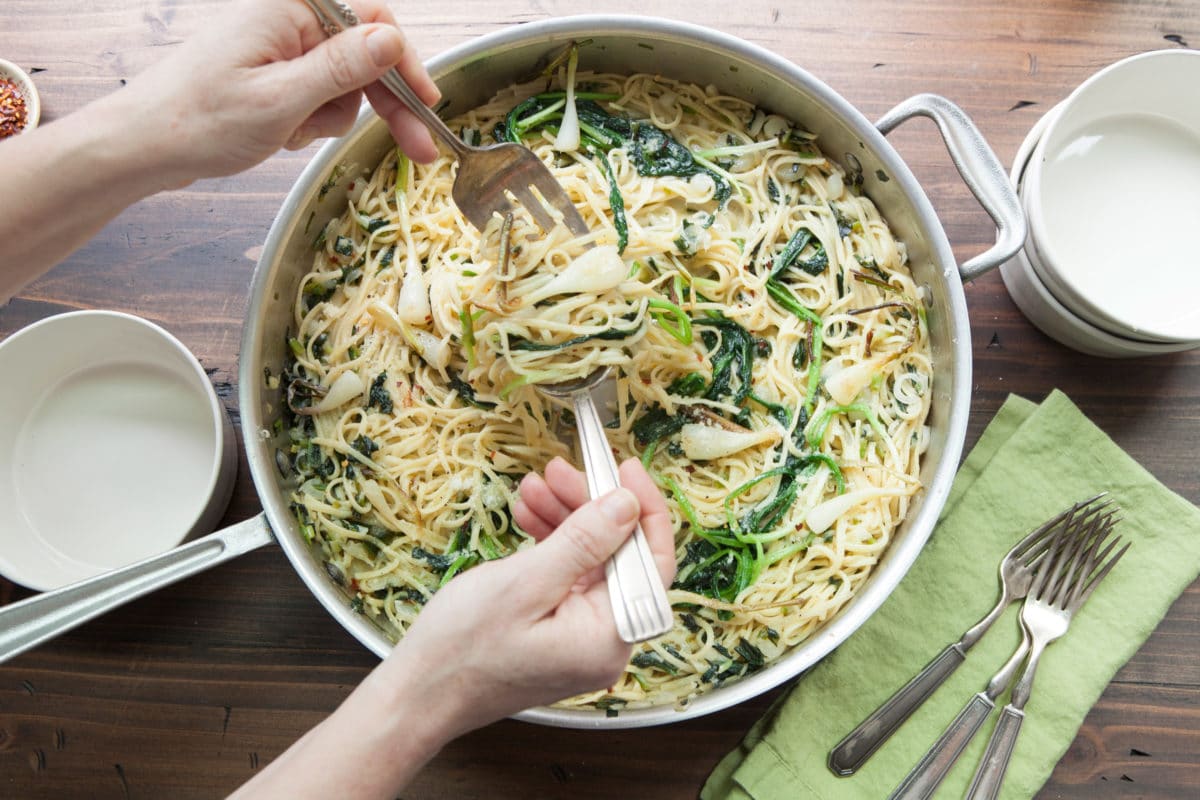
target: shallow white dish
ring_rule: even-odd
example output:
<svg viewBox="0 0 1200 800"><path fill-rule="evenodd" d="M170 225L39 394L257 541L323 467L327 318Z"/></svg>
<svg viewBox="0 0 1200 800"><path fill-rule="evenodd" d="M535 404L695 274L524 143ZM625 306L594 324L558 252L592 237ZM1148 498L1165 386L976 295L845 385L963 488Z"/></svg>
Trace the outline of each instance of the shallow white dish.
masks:
<svg viewBox="0 0 1200 800"><path fill-rule="evenodd" d="M1026 254L1044 285L1062 302L1092 324L1124 338L1163 343L1200 342L1200 260L1190 242L1200 211L1200 103L1194 102L1196 85L1200 85L1200 51L1168 50L1141 54L1113 64L1089 78L1062 103L1037 143L1025 173L1022 195L1035 248Z"/></svg>
<svg viewBox="0 0 1200 800"><path fill-rule="evenodd" d="M1002 279L1012 299L1028 319L1046 335L1073 349L1086 354L1111 358L1128 358L1167 354L1195 348L1194 343L1152 343L1118 337L1077 316L1059 302L1042 283L1023 250L999 268Z"/></svg>
<svg viewBox="0 0 1200 800"><path fill-rule="evenodd" d="M0 78L7 79L18 85L26 104L26 122L22 132L31 130L37 126L40 120L41 110L39 94L29 74L15 64L0 58Z"/></svg>
<svg viewBox="0 0 1200 800"><path fill-rule="evenodd" d="M230 422L200 364L178 340L158 326L132 315L105 311L81 311L50 317L21 330L0 343L0 372L7 386L0 399L0 525L0 574L30 588L48 591L169 550L190 535L214 528L228 502L236 471L236 444Z"/></svg>
<svg viewBox="0 0 1200 800"><path fill-rule="evenodd" d="M1013 301L1027 318L1042 332L1063 344L1085 354L1113 358L1125 358L1158 355L1194 348L1195 343L1166 343L1146 342L1115 335L1078 316L1060 302L1041 280L1031 261L1032 232L1025 248L1000 267L1002 279ZM1028 163L1039 141L1060 110L1061 104L1047 112L1032 128L1015 155L1010 177L1019 194L1025 190L1023 180Z"/></svg>

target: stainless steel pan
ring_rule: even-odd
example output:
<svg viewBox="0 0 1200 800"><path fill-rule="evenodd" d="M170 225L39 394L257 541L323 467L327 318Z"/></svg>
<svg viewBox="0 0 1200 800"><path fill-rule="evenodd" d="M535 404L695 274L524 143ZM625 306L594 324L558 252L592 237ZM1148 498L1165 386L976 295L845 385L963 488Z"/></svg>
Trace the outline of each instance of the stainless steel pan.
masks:
<svg viewBox="0 0 1200 800"><path fill-rule="evenodd" d="M720 89L795 120L817 134L824 152L864 178L862 186L906 245L916 281L926 289L935 373L932 389L931 438L921 471L923 489L880 564L852 602L812 637L763 671L694 699L683 711L665 707L627 711L609 718L603 712L534 708L517 717L547 725L584 728L638 727L685 720L725 708L796 677L847 638L885 600L919 554L948 495L963 444L970 402L971 372L970 335L962 284L1011 257L1025 237L1025 223L1015 194L999 162L963 111L939 96L920 95L903 102L873 125L835 92L793 64L745 41L689 24L651 18L584 16L544 21L507 29L461 45L431 60L428 66L448 102L442 114L450 116L482 104L500 89L533 76L548 57L573 40L591 39L584 56L586 69L617 72L650 72ZM275 464L275 450L285 443L270 433L281 404L280 392L265 387L264 368L278 375L286 359L286 338L298 283L311 265L313 228L344 209L344 193L319 191L337 165L372 168L393 144L383 123L366 110L348 135L325 145L299 178L276 218L253 277L239 369L243 438L252 475L265 510L257 517L121 571L18 603L0 611L0 661L115 605L222 562L252 548L277 540L303 581L334 618L372 651L383 657L393 645L372 621L351 609L347 592L330 578L318 554L304 541L288 509L288 486ZM995 246L959 266L924 191L883 135L915 115L934 119L964 180L996 223L998 232Z"/></svg>

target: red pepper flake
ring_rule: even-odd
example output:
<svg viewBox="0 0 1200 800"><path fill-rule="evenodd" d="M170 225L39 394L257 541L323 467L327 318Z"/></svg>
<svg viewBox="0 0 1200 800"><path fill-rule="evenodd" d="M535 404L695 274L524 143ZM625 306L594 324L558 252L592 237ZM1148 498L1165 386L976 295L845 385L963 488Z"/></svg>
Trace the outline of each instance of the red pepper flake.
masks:
<svg viewBox="0 0 1200 800"><path fill-rule="evenodd" d="M25 98L17 84L7 79L0 78L0 139L9 137L18 133L26 126L28 115Z"/></svg>

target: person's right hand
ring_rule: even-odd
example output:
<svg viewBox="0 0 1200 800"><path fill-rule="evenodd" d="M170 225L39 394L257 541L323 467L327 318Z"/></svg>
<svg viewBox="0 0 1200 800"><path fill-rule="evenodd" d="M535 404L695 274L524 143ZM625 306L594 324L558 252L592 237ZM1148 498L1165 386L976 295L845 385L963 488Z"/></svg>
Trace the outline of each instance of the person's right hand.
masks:
<svg viewBox="0 0 1200 800"><path fill-rule="evenodd" d="M412 47L407 44L384 0L352 0L361 23L328 39L312 10L301 0L244 0L222 9L217 22L188 40L165 59L134 78L122 93L130 100L128 113L141 116L135 127L147 138L148 157L169 171L167 185L183 185L195 179L232 174L255 165L282 148L298 149L317 138L342 135L352 126L364 92L389 127L400 148L416 161L429 162L438 154L425 126L376 80L394 65L422 100L431 105L441 96Z"/></svg>
<svg viewBox="0 0 1200 800"><path fill-rule="evenodd" d="M545 478L531 474L524 479L513 516L539 543L506 558L482 564L453 579L435 594L388 658L371 673L337 711L239 790L237 797L323 798L327 797L394 798L423 764L452 738L515 712L613 684L628 662L632 649L618 637L604 581L603 565L640 521L664 582L670 584L675 570L672 522L663 497L638 460L629 460L619 469L622 488L589 503L584 475L559 458L547 465Z"/></svg>
<svg viewBox="0 0 1200 800"><path fill-rule="evenodd" d="M665 584L670 585L675 569L673 525L663 497L638 460L631 459L620 467L621 488L589 503L584 475L559 458L547 465L546 479L527 475L514 513L522 527L540 541L535 547L477 567L454 579L435 594L381 670L395 681L417 681L435 695L438 706L452 720L451 737L522 710L612 685L627 664L632 650L617 634L602 565L630 535L639 519Z"/></svg>

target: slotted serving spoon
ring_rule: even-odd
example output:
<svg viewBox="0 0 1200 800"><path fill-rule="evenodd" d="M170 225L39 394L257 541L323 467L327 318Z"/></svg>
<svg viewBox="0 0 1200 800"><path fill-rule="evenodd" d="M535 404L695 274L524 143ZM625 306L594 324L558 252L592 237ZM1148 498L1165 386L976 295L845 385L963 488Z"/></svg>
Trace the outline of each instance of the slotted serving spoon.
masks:
<svg viewBox="0 0 1200 800"><path fill-rule="evenodd" d="M529 148L513 143L501 143L485 147L469 146L453 133L434 112L419 99L396 69L392 68L379 80L453 152L459 164L452 190L453 201L471 223L482 232L493 215L514 211L515 205L509 194L523 206L543 229L549 231L557 224L551 209L561 215L561 220L575 236L586 236L590 231L563 188L542 161ZM347 5L335 0L305 0L330 37L359 23L358 15Z"/></svg>
<svg viewBox="0 0 1200 800"><path fill-rule="evenodd" d="M626 540L606 564L606 574L611 605L619 634L625 642L634 643L654 638L667 632L673 626L673 614L646 538L639 523L630 538ZM552 384L538 384L538 390L556 397L568 398L572 401L590 497L594 499L620 487L618 468L590 391L609 375L607 367L598 369L581 379Z"/></svg>

